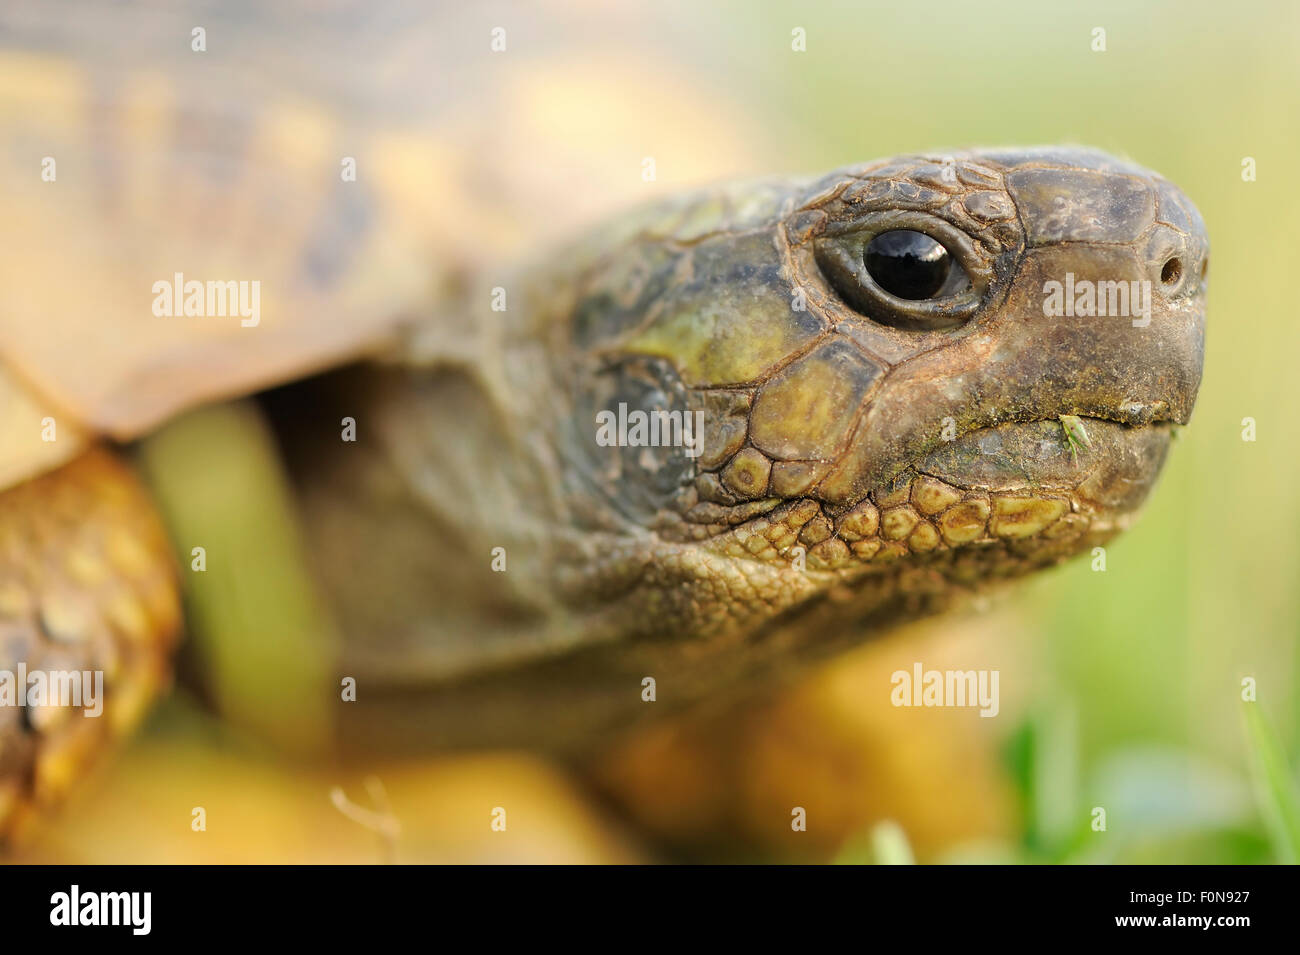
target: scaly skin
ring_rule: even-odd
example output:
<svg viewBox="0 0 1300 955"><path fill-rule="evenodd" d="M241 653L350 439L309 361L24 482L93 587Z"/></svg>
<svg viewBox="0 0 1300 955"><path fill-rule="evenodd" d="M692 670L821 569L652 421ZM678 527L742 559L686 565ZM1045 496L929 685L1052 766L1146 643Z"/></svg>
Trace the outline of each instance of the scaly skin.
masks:
<svg viewBox="0 0 1300 955"><path fill-rule="evenodd" d="M344 672L403 691L392 701L372 698L342 732L370 745L395 718L404 736L451 744L488 742L575 745L669 706L738 691L861 640L892 622L945 608L982 585L1027 573L1099 544L1127 525L1158 476L1174 425L1187 423L1201 375L1207 241L1196 210L1169 182L1091 150L1044 150L898 159L835 172L811 184L775 182L716 191L626 217L509 285L509 307L494 313L485 287L437 323L418 329L394 365L339 378L296 414L353 415L369 423L367 454L337 454L282 411L315 552L349 637ZM902 302L863 284L860 253L869 235L903 227L939 237L972 278L970 292L937 302ZM680 447L603 447L596 439L596 415L619 407L703 413L703 453L693 459ZM1152 283L1149 317L1046 317L1044 284L1072 280ZM378 607L361 568L378 568L395 600ZM660 706L645 707L639 691L645 676L656 678ZM1077 416L1091 447L1069 440L1062 416ZM488 569L493 547L509 555L504 574Z"/></svg>
<svg viewBox="0 0 1300 955"><path fill-rule="evenodd" d="M13 673L21 661L29 671L99 670L103 673L102 713L90 716L88 709L49 705L34 708L0 707L0 843L19 833L43 810L55 805L96 754L134 727L155 695L170 682L170 659L180 627L180 605L171 551L149 499L129 469L109 453L97 449L58 470L0 493L0 669Z"/></svg>
<svg viewBox="0 0 1300 955"><path fill-rule="evenodd" d="M735 694L855 643L893 622L940 610L990 582L1021 575L1093 546L1126 526L1157 478L1174 425L1187 423L1201 375L1207 237L1192 204L1160 177L1090 151L1060 150L907 158L838 171L810 184L776 182L717 191L628 216L574 248L561 250L507 289L512 305L493 312L487 288L419 327L387 362L357 367L267 398L295 481L314 567L346 636L338 673L358 679L358 701L339 708L338 734L353 746L522 744L572 749L677 705ZM28 602L65 576L30 577L74 550L73 539L14 530L24 512L46 527L42 501L90 467L107 483L127 480L99 455L0 496L0 540L14 539L0 584ZM970 277L970 288L932 301L903 301L881 292L864 270L861 251L872 235L898 228L924 232L942 243ZM596 440L596 415L619 407L703 413L703 444L698 458L679 447L605 447ZM1068 275L1076 282L1151 282L1150 319L1046 317L1043 287ZM163 599L171 563L155 548L141 576L158 599L144 673L151 675L172 628ZM143 502L133 490L111 518L156 539ZM4 774L10 792L40 764L27 754ZM104 627L115 604L91 603L91 626ZM341 417L356 418L359 441L338 441ZM643 678L656 679L658 706L642 703ZM10 729L3 752L25 752L22 731ZM29 608L14 618L25 635L37 619ZM1061 416L1078 416L1085 430L1067 432Z"/></svg>

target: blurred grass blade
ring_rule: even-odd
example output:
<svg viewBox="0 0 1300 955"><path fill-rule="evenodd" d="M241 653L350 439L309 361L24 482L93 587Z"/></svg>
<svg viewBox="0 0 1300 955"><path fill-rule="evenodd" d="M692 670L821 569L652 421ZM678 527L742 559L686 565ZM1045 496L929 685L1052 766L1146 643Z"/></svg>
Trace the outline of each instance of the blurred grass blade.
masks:
<svg viewBox="0 0 1300 955"><path fill-rule="evenodd" d="M318 753L328 746L337 691L333 676L341 640L312 576L291 486L280 460L273 436L255 402L243 401L205 407L176 418L141 444L139 462L171 532L183 572L190 635L202 675L223 716L294 752ZM192 547L203 546L207 568L199 573L191 564Z"/></svg>
<svg viewBox="0 0 1300 955"><path fill-rule="evenodd" d="M867 830L860 830L847 842L834 859L836 865L915 865L915 858L905 831L895 820L883 820Z"/></svg>
<svg viewBox="0 0 1300 955"><path fill-rule="evenodd" d="M1295 864L1300 861L1300 800L1297 796L1296 785L1289 772L1281 745L1265 719L1257 703L1247 701L1244 712L1247 733L1254 756L1256 791L1280 863Z"/></svg>
<svg viewBox="0 0 1300 955"><path fill-rule="evenodd" d="M875 825L871 832L871 848L875 863L883 865L915 865L915 859L904 830L897 822L886 820Z"/></svg>
<svg viewBox="0 0 1300 955"><path fill-rule="evenodd" d="M1010 740L1007 752L1009 771L1021 801L1024 820L1023 847L1038 856L1058 860L1076 838L1085 818L1081 810L1079 731L1077 710L1070 700L1062 700L1048 707L1042 707L1031 713Z"/></svg>

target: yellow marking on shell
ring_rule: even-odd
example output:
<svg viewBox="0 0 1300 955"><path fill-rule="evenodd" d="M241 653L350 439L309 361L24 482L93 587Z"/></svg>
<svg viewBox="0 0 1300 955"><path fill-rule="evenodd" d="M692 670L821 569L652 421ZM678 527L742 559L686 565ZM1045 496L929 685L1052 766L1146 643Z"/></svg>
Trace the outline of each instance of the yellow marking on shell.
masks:
<svg viewBox="0 0 1300 955"><path fill-rule="evenodd" d="M675 184L713 180L744 161L753 141L740 110L721 120L714 104L703 103L686 76L659 69L655 63L590 47L582 57L552 58L544 64L537 58L499 67L521 71L500 86L502 115L511 117L500 136L522 144L547 144L555 154L544 157L551 161L513 165L526 167L515 175L531 174L530 180L518 184L536 189L555 188L555 175L565 176L577 215L590 215L600 197L627 204L651 191L666 191ZM638 166L629 167L592 161L597 157L619 151L638 164L645 143L655 142L656 182L650 186L640 178ZM725 123L726 135L719 135L719 122ZM699 149L701 142L710 142L710 149Z"/></svg>
<svg viewBox="0 0 1300 955"><path fill-rule="evenodd" d="M473 228L472 242L486 248L508 249L524 241L518 218L511 216L508 202L485 201L476 193L474 183L480 170L466 166L466 152L450 143L434 141L426 130L401 129L377 133L356 156L358 178L374 184L384 206L404 212L393 223L395 241L407 238L426 248L437 248L441 253L454 256L456 249L449 247L449 237L461 235L467 225Z"/></svg>
<svg viewBox="0 0 1300 955"><path fill-rule="evenodd" d="M313 230L319 226L317 212L329 190L346 187L340 180L340 156L336 147L337 123L323 107L305 101L283 99L266 104L251 134L242 182L222 195L231 197L220 213L234 248L258 263L258 275L294 276L303 252L309 246ZM287 290L264 282L261 290L263 315L272 318L282 310L294 306ZM275 229L266 228L265 217L290 198L301 206L277 209ZM197 182L191 192L196 202L206 202L212 187ZM286 181L294 186L292 193L282 189ZM198 207L191 212L206 221ZM273 175L261 176L261 170L269 170ZM217 274L244 275L240 271Z"/></svg>
<svg viewBox="0 0 1300 955"><path fill-rule="evenodd" d="M8 254L0 258L0 287L28 289L29 294L10 297L0 321L5 360L24 375L25 389L10 388L0 368L0 489L66 462L87 446L77 421L121 437L133 437L186 404L287 379L304 366L321 367L382 338L402 308L420 302L428 289L432 256L386 235L392 207L378 209L357 191L343 199L335 107L258 101L248 149L241 153L242 125L224 137L226 115L210 105L231 93L190 97L148 63L132 64L106 94L112 106L108 124L93 123L89 107L104 104L90 74L59 58L0 52L0 119L8 134L0 155L0 176L8 185L0 237ZM242 316L154 316L152 285L179 272L190 282L260 282L260 326L242 327ZM379 225L357 241L345 273L319 276L326 289L301 287L305 253L316 247L323 213L335 213L340 244L349 240L340 216L354 199ZM57 162L57 182L41 181L41 161L46 154ZM41 441L41 420L56 417L58 441ZM10 407L7 391L32 390L25 405Z"/></svg>
<svg viewBox="0 0 1300 955"><path fill-rule="evenodd" d="M124 81L118 98L116 122L123 140L131 143L139 161L121 164L121 204L128 209L153 209L171 201L173 190L169 189L166 165L171 159L178 105L173 85L163 74L151 71L130 74ZM231 190L232 200L238 191Z"/></svg>
<svg viewBox="0 0 1300 955"><path fill-rule="evenodd" d="M87 120L93 87L84 69L67 60L14 51L5 51L0 57L0 123L8 127L24 128L37 118L43 131L60 140L69 139L82 143L90 126ZM39 161L40 156L33 156L33 163ZM34 167L28 174L35 174L38 170Z"/></svg>
<svg viewBox="0 0 1300 955"><path fill-rule="evenodd" d="M337 177L338 162L326 162L338 158L336 149L339 127L337 119L321 105L310 101L285 98L267 104L261 117L250 151L254 157L274 157L279 161L310 175L319 175L327 169L332 179Z"/></svg>

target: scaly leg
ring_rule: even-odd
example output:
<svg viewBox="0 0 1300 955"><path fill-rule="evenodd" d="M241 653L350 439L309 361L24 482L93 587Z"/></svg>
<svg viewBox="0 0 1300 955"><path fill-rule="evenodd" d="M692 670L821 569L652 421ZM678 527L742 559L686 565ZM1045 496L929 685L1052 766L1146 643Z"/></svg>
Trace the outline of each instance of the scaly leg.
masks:
<svg viewBox="0 0 1300 955"><path fill-rule="evenodd" d="M36 815L54 804L108 743L126 735L170 678L170 657L180 629L181 613L175 565L164 531L148 497L130 469L113 453L97 448L54 471L0 492L0 844L19 837ZM36 696L45 682L44 702Z"/></svg>

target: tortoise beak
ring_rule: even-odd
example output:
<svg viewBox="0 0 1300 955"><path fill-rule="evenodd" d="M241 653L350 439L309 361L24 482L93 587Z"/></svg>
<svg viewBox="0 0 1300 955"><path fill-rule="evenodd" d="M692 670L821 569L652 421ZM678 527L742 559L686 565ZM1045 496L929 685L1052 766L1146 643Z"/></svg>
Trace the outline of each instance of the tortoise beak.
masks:
<svg viewBox="0 0 1300 955"><path fill-rule="evenodd" d="M1138 170L1061 169L1029 167L1009 171L1006 183L1027 232L1024 260L1008 294L1008 312L1022 315L1029 335L1016 363L1026 374L1042 376L1035 404L1045 413L1058 401L1062 410L1136 425L1162 421L1188 423L1199 387L1203 366L1208 239L1202 219L1186 196L1169 182Z"/></svg>
<svg viewBox="0 0 1300 955"><path fill-rule="evenodd" d="M1098 153L1059 151L979 155L1002 166L1008 193L1026 233L1023 249L999 266L1007 282L999 298L990 303L978 329L947 346L918 356L893 371L867 407L852 448L822 487L836 500L853 501L963 436L1030 423L1058 423L1062 415L1094 419L1112 456L1127 457L1126 479L1149 487L1156 475L1169 434L1139 436L1135 431L1152 425L1188 423L1202 376L1208 243L1203 221L1189 200L1173 185L1151 173ZM1136 446L1154 443L1156 447L1134 458ZM953 423L945 436L940 423Z"/></svg>

